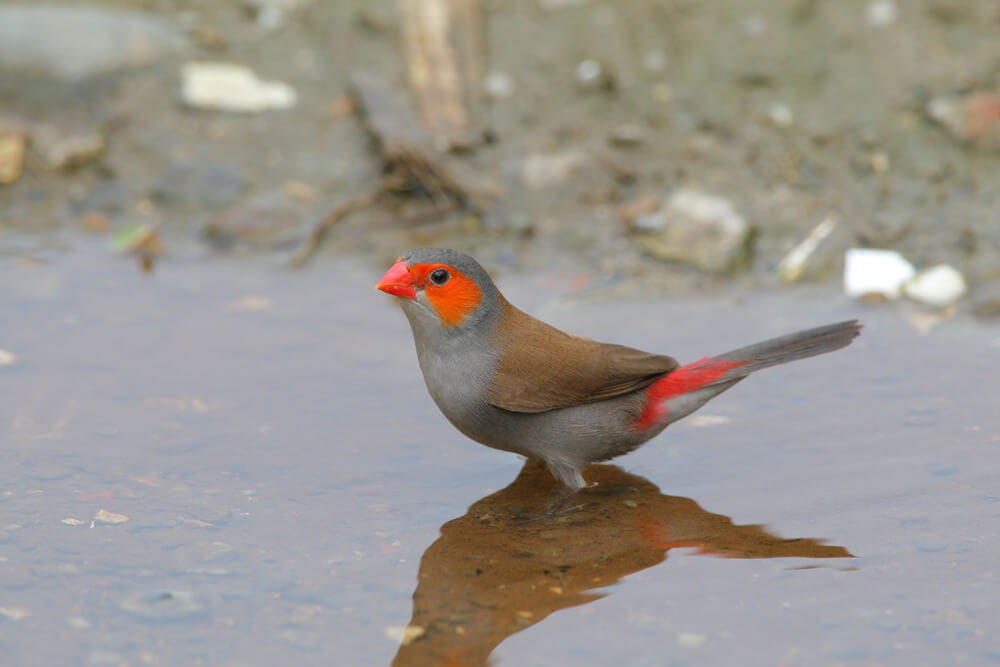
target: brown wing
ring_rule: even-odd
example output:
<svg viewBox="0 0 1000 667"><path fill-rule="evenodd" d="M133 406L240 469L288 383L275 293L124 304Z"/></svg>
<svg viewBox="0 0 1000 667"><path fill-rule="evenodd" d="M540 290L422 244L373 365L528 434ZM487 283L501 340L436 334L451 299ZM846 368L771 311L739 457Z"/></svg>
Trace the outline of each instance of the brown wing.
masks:
<svg viewBox="0 0 1000 667"><path fill-rule="evenodd" d="M503 300L502 322L495 342L501 353L494 381L487 395L489 404L514 412L535 413L616 397L644 388L664 374L678 367L678 362L669 356L656 355L620 345L602 343L562 332L524 313Z"/></svg>

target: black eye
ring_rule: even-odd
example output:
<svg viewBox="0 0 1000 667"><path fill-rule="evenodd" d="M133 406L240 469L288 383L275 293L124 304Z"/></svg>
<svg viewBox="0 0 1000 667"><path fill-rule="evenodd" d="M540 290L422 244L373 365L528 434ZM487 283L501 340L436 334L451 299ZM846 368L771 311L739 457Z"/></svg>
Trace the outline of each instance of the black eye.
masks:
<svg viewBox="0 0 1000 667"><path fill-rule="evenodd" d="M448 271L439 267L429 274L429 278L432 283L437 286L444 285L451 277Z"/></svg>

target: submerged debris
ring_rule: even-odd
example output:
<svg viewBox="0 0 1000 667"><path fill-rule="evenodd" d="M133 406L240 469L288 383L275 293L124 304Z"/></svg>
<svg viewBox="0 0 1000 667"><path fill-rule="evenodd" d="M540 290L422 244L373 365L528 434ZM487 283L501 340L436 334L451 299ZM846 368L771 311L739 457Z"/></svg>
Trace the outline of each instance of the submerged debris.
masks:
<svg viewBox="0 0 1000 667"><path fill-rule="evenodd" d="M0 607L0 616L1 616L14 621L19 621L31 616L31 611L25 608L13 607Z"/></svg>
<svg viewBox="0 0 1000 667"><path fill-rule="evenodd" d="M117 252L133 254L139 258L142 269L147 272L151 271L157 258L163 254L165 249L163 242L158 234L156 225L150 224L130 226L117 233L113 239L112 246Z"/></svg>
<svg viewBox="0 0 1000 667"><path fill-rule="evenodd" d="M93 519L94 523L117 524L126 523L130 518L125 515L111 512L101 509L95 515Z"/></svg>
<svg viewBox="0 0 1000 667"><path fill-rule="evenodd" d="M186 618L202 614L205 610L205 606L194 592L182 590L163 590L137 595L127 598L120 603L122 610L136 616L152 620L162 620Z"/></svg>

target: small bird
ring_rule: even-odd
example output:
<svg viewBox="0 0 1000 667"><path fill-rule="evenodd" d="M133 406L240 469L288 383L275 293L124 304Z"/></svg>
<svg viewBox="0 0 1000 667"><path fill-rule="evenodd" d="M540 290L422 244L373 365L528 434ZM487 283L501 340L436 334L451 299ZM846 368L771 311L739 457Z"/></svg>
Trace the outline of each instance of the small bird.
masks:
<svg viewBox="0 0 1000 667"><path fill-rule="evenodd" d="M419 363L428 391L443 414L459 431L479 443L542 461L571 495L586 485L581 472L589 464L627 454L757 370L845 348L859 334L861 326L856 319L797 332L681 366L674 358L567 334L517 309L504 298L484 269L474 258L448 248L421 248L402 255L377 284L376 288L398 298L412 329Z"/></svg>

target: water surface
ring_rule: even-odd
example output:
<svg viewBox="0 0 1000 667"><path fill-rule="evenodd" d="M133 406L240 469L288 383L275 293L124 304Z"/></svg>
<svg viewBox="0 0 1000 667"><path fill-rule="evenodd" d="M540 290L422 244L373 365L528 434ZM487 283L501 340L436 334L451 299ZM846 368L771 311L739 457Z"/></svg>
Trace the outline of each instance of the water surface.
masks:
<svg viewBox="0 0 1000 667"><path fill-rule="evenodd" d="M378 268L347 259L291 273L236 261L165 263L146 277L122 259L84 250L0 262L0 347L14 358L0 369L0 431L6 463L0 469L0 651L11 664L436 664L552 664L709 665L740 658L741 664L940 664L1000 662L1000 425L995 376L1000 363L1000 330L958 318L920 334L901 307L862 307L827 291L684 299L601 300L574 293L581 281L562 274L500 276L508 299L570 331L694 360L788 331L857 316L867 325L849 349L759 374L724 394L635 453L591 470L583 511L547 523L523 520L548 488L544 471L466 440L439 415L424 390L405 320L388 297L373 290Z"/></svg>

